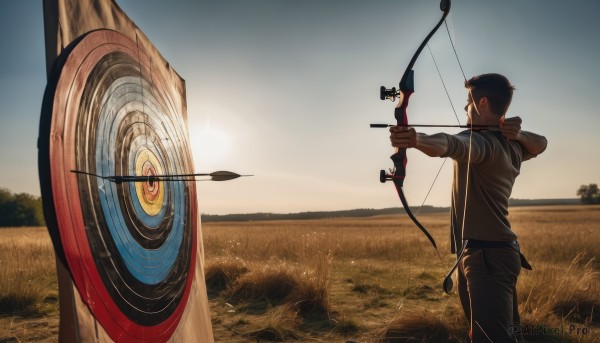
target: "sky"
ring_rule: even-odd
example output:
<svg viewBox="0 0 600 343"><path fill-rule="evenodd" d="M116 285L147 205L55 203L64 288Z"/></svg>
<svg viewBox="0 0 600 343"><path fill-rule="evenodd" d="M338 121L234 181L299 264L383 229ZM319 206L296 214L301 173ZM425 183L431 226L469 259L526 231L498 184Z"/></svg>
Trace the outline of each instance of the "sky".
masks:
<svg viewBox="0 0 600 343"><path fill-rule="evenodd" d="M401 206L392 185L378 183L379 169L390 168L392 150L386 129L369 129L369 123L393 123L394 102L378 100L379 86L396 86L416 48L441 16L438 0L315 1L258 0L182 1L121 0L117 2L186 81L190 135L197 172L228 170L255 176L226 182L198 182L200 213L208 214L317 211ZM517 87L507 116L522 116L522 129L545 135L549 142L547 152L524 164L511 197L515 199L574 198L580 185L600 182L598 91L600 87L600 32L596 20L600 2L589 0L575 2L530 0L483 1L454 0L448 24L467 78L490 71L504 74ZM36 149L41 102L46 83L42 1L4 0L0 2L0 105L0 188L40 195ZM421 124L457 124L429 51L425 49L415 65L415 91L409 106L409 122ZM429 44L462 124L465 120L463 77L454 56L446 28L440 28ZM411 206L421 205L443 160L427 157L417 151L409 151L405 191ZM437 206L449 206L452 171L451 163L446 163L425 204ZM420 129L426 133L444 132L457 133L456 129Z"/></svg>

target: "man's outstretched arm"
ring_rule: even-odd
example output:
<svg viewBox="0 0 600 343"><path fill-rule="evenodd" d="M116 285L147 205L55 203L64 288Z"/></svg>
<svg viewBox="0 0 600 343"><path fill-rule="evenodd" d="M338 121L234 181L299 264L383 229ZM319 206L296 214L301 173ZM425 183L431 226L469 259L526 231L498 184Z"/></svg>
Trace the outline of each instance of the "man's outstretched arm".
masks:
<svg viewBox="0 0 600 343"><path fill-rule="evenodd" d="M448 150L448 143L446 134L442 133L430 135L422 133L417 133L413 128L409 128L398 126L390 127L390 139L392 146L400 148L415 148L431 157L437 157L443 155Z"/></svg>
<svg viewBox="0 0 600 343"><path fill-rule="evenodd" d="M396 126L390 128L390 139L392 146L402 148L415 148L432 157L438 157L444 155L448 149L448 135L443 133L429 135L422 133L418 133L412 128ZM530 158L542 153L547 148L547 141L545 137L531 132L521 130L521 120L518 116L511 118L507 118L503 123L500 129L503 135L508 139L518 141L527 152Z"/></svg>

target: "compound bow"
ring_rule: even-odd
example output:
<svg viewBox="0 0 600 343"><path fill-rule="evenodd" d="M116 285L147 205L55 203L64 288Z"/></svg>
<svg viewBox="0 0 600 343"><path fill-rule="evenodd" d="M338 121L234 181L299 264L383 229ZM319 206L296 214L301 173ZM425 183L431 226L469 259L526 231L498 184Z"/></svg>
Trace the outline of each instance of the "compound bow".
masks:
<svg viewBox="0 0 600 343"><path fill-rule="evenodd" d="M429 41L445 20L450 10L450 0L441 0L440 5L440 9L443 13L441 18L420 45L411 59L400 81L398 91L395 87L388 89L382 85L380 89L380 100L391 99L393 102L397 97L399 101L395 109L394 114L398 126L409 126L408 123L407 109L410 97L414 91L414 74L413 67L420 54ZM416 225L426 236L434 248L441 262L442 259L434 239L424 226L416 219L409 206L403 191L403 185L406 174L407 157L406 156L406 148L396 148L395 153L390 157L395 167L388 173L384 170L380 170L380 182L384 183L389 180L393 182L399 197L406 212L411 219Z"/></svg>

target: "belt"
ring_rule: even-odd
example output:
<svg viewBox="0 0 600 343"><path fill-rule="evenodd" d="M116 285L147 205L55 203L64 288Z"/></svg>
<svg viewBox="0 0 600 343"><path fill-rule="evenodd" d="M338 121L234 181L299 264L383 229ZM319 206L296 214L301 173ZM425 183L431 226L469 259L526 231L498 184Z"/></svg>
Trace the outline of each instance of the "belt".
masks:
<svg viewBox="0 0 600 343"><path fill-rule="evenodd" d="M499 248L512 248L519 251L519 245L517 241L486 241L470 239L467 241L466 248L469 249L476 249Z"/></svg>

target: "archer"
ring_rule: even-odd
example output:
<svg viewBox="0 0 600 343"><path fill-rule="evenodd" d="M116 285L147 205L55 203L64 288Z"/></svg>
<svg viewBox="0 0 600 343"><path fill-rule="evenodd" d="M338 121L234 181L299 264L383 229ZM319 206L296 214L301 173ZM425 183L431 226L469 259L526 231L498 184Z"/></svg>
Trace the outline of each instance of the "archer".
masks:
<svg viewBox="0 0 600 343"><path fill-rule="evenodd" d="M520 251L516 234L512 231L508 216L508 201L516 178L520 172L522 162L541 154L546 149L547 141L545 137L521 129L521 117L504 118L510 104L514 88L505 76L498 74L483 74L466 81L465 86L468 90L468 99L465 108L471 128L455 135L440 133L428 135L405 126L395 126L390 128L392 146L399 148L415 148L432 157L451 157L454 161L454 176L452 190L451 219L451 252L457 254L458 280L458 294L467 319L470 323L470 334L473 342L514 342L520 339L518 332L514 332L520 325L516 287L517 279L521 268L532 269ZM474 129L478 126L498 126L501 130Z"/></svg>

